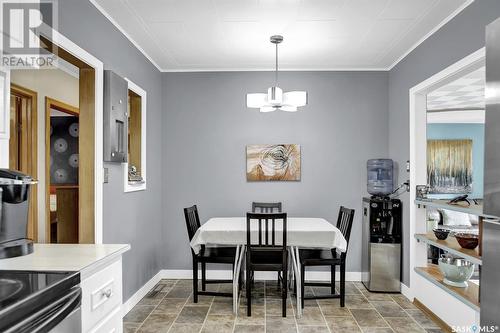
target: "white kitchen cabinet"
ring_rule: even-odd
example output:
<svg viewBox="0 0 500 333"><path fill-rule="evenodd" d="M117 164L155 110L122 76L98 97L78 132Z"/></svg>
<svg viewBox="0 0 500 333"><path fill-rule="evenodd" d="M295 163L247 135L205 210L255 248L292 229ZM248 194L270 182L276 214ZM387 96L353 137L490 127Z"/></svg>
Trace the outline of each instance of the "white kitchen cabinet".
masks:
<svg viewBox="0 0 500 333"><path fill-rule="evenodd" d="M81 308L82 326L82 332L100 332L104 333L115 332L121 332L122 328L116 326L117 322L115 313L121 314L122 296L122 262L121 257L111 262L101 265L102 269L100 269L89 277L82 279L80 285L82 292ZM119 322L121 326L121 316Z"/></svg>
<svg viewBox="0 0 500 333"><path fill-rule="evenodd" d="M34 244L34 252L30 255L0 260L0 269L7 270L52 271L80 272L80 287L82 291L80 312L81 332L88 333L122 333L122 322L122 255L130 249L130 245L124 244Z"/></svg>

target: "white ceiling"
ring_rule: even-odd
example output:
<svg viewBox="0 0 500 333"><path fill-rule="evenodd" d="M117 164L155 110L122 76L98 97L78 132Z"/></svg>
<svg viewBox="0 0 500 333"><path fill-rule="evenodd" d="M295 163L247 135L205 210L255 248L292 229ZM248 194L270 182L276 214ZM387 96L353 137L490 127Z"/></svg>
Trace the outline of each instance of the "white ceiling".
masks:
<svg viewBox="0 0 500 333"><path fill-rule="evenodd" d="M427 110L431 110L470 109L485 109L485 67L480 68L432 92L427 95Z"/></svg>
<svg viewBox="0 0 500 333"><path fill-rule="evenodd" d="M280 68L294 70L346 70L351 69L386 70L391 68L414 48L474 0L91 0L161 71L241 70L268 70L274 67L274 49L269 42L269 35L284 34L284 41L280 48Z"/></svg>

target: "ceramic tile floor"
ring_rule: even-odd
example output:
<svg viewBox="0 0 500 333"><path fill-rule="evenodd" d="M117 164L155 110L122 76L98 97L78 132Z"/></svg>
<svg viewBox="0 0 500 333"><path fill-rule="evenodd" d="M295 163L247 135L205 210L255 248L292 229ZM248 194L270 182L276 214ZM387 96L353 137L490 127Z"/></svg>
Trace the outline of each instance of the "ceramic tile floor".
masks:
<svg viewBox="0 0 500 333"><path fill-rule="evenodd" d="M192 280L162 280L154 289L159 293L147 295L124 317L124 332L153 332L176 333L180 332L227 333L293 332L298 333L341 333L345 332L382 333L421 332L437 333L441 331L435 323L400 294L369 293L360 282L346 282L346 308L341 308L338 299L316 300L307 300L302 318L295 318L295 301L289 298L286 318L281 318L281 305L280 294L274 281L256 282L253 293L252 316L246 317L246 298L241 299L237 317L232 312L232 299L224 297L201 296L197 304L192 302ZM233 289L228 283L221 285L209 285L209 289L229 292ZM306 293L320 294L329 292L329 288L314 287L306 289Z"/></svg>

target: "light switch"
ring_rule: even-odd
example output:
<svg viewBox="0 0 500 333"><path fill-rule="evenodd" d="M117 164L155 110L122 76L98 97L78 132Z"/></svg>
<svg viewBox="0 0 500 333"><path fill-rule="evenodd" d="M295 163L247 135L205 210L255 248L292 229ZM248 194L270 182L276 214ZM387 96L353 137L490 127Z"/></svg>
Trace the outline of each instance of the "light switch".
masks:
<svg viewBox="0 0 500 333"><path fill-rule="evenodd" d="M109 181L109 168L104 168L103 177L104 183L108 183Z"/></svg>

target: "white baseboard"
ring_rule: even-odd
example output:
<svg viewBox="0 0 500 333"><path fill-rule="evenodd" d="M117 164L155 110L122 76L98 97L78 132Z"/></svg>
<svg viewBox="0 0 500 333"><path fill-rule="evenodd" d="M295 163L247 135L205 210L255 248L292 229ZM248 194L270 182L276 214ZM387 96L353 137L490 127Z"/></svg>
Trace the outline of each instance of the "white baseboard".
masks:
<svg viewBox="0 0 500 333"><path fill-rule="evenodd" d="M162 272L164 271L160 271L155 275L148 281L138 290L126 301L122 304L122 316L124 316L149 292L162 278Z"/></svg>
<svg viewBox="0 0 500 333"><path fill-rule="evenodd" d="M154 276L126 301L122 304L122 315L124 316L162 279L192 279L192 270L161 270ZM306 271L306 279L320 281L330 281L330 271ZM207 270L207 279L232 279L232 270ZM273 280L277 278L276 272L255 272L255 280ZM361 272L346 272L346 281L361 281ZM337 281L341 278L338 271L336 277ZM201 277L201 270L199 273L199 277Z"/></svg>
<svg viewBox="0 0 500 333"><path fill-rule="evenodd" d="M411 290L408 286L403 283L401 283L401 294L403 295L411 301L413 302L414 298L414 297Z"/></svg>

